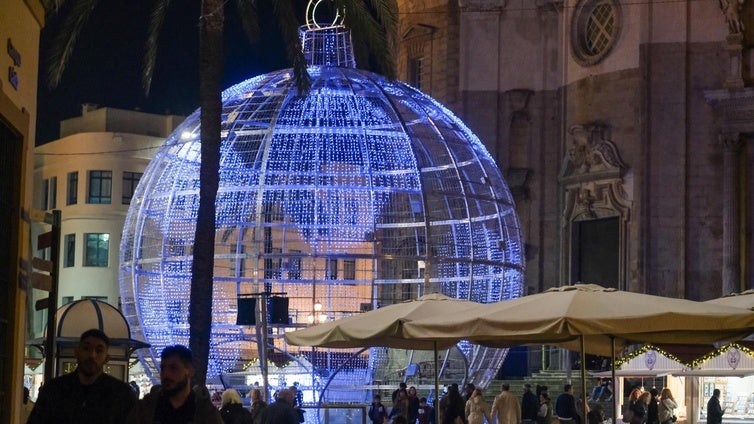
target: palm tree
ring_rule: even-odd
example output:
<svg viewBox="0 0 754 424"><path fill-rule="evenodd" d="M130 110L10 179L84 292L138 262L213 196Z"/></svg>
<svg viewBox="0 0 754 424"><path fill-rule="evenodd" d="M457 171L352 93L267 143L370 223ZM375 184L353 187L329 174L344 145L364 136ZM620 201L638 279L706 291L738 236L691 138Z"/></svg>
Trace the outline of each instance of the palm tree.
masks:
<svg viewBox="0 0 754 424"><path fill-rule="evenodd" d="M219 170L221 135L221 81L223 70L223 39L225 0L202 0L199 20L200 38L200 133L201 141L200 196L193 254L189 318L190 331L189 346L195 357L195 384L205 385L207 372L212 316L212 289L214 265L216 198L219 182ZM329 6L344 12L349 26L353 30L355 46L365 46L370 50L378 72L392 77L394 72L390 54L391 38L394 34L397 17L397 0L330 0ZM293 64L295 79L299 93L307 94L310 82L297 33L296 5L302 1L290 0L236 0L236 10L241 16L244 29L251 41L256 40L259 34L259 8L264 4L270 8L285 40L289 59ZM65 20L52 45L50 65L47 71L48 83L53 88L58 85L80 33L99 0L43 0L49 13L57 15L66 4ZM169 8L170 0L154 0L144 63L143 84L145 93L149 93L157 55L158 35ZM359 59L368 60L363 54Z"/></svg>

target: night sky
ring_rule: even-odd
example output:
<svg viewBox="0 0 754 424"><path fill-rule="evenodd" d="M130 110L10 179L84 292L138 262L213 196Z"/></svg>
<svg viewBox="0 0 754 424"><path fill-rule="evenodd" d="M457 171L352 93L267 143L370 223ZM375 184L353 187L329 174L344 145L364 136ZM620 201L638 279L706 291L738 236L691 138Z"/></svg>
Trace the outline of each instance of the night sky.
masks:
<svg viewBox="0 0 754 424"><path fill-rule="evenodd" d="M40 75L38 101L37 144L41 144L58 138L60 120L80 116L82 103L93 103L101 106L129 109L139 109L146 112L188 115L198 107L198 30L199 2L173 2L160 34L158 55L151 93L146 98L141 82L143 60L151 0L107 1L101 0L83 30L59 86L50 90L46 78L46 63L52 38L60 28L60 18L49 19L43 31L40 52ZM225 40L224 88L259 74L291 66L285 60L284 48L278 29L269 23L272 19L262 19L262 39L254 45L249 44L233 6L226 7Z"/></svg>

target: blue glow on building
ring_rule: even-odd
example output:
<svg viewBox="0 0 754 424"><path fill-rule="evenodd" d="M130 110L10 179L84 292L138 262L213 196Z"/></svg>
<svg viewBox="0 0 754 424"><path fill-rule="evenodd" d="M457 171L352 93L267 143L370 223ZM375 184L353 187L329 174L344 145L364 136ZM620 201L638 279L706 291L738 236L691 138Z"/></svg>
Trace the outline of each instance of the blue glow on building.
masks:
<svg viewBox="0 0 754 424"><path fill-rule="evenodd" d="M433 376L422 371L432 362L431 353L374 348L360 353L350 349L313 349L285 345L283 332L310 324L313 320L334 319L434 292L485 303L522 295L524 261L520 229L511 195L497 165L476 136L446 108L411 86L351 67L312 65L309 69L314 84L307 97L298 96L290 69L257 76L224 91L220 181L218 193L213 315L209 380L224 384L250 384L259 379L258 328L236 325L238 295L268 291L288 294L290 323L269 326L270 385L277 386L300 382L306 401L370 402L371 390L383 385L394 387L404 379L420 388L432 386ZM120 282L123 308L134 336L153 345L139 355L145 367L156 379L160 352L165 345L189 342L188 309L193 241L199 194L199 114L197 110L168 138L146 170L134 196L123 233ZM465 344L443 353L443 383L469 381L485 387L500 366L506 351Z"/></svg>

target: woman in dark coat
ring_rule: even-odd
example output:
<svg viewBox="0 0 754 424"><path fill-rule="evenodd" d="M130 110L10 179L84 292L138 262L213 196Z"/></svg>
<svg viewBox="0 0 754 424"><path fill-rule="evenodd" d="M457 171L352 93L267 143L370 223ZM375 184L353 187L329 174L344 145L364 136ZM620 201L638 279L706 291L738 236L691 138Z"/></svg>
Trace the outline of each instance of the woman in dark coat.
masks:
<svg viewBox="0 0 754 424"><path fill-rule="evenodd" d="M465 423L465 402L463 398L460 394L457 389L450 389L447 394L447 402L442 419L442 424L456 424L459 422ZM460 422L456 420L460 418Z"/></svg>
<svg viewBox="0 0 754 424"><path fill-rule="evenodd" d="M222 405L220 410L220 414L225 424L252 424L253 421L250 412L243 407L241 398L238 392L234 389L226 389L222 395Z"/></svg>
<svg viewBox="0 0 754 424"><path fill-rule="evenodd" d="M652 395L648 392L644 392L634 404L632 404L630 408L633 414L631 419L630 424L646 424L648 410L648 406Z"/></svg>

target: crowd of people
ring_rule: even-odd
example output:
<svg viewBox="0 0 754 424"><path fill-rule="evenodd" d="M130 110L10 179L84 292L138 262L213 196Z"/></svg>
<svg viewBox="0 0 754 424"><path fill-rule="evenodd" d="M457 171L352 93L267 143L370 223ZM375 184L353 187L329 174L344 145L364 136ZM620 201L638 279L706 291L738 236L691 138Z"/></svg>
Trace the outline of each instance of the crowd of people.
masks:
<svg viewBox="0 0 754 424"><path fill-rule="evenodd" d="M23 410L26 424L180 424L191 423L214 424L297 424L304 421L297 388L293 386L278 391L274 402L268 405L262 400L261 392L257 389L250 391L250 408L246 408L239 393L233 389L227 389L221 394L221 408L213 404L207 387L191 385L194 374L193 355L188 346L174 345L164 348L160 356L160 384L153 387L149 394L140 400L132 386L103 372L104 366L110 359L108 353L111 339L100 329L89 329L82 334L74 351L77 366L74 371L52 379L42 385L35 403L28 399L28 391L25 391Z"/></svg>
<svg viewBox="0 0 754 424"><path fill-rule="evenodd" d="M677 419L675 410L678 406L670 389L666 387L661 390L653 388L648 391L644 391L640 388L635 388L631 390L625 410L622 419L624 423L635 424L673 424ZM708 419L708 424L713 423Z"/></svg>
<svg viewBox="0 0 754 424"><path fill-rule="evenodd" d="M267 405L258 388L250 391L250 408L245 407L239 393L232 388L222 392L220 409L212 403L207 387L191 386L194 370L192 352L184 345L175 345L164 348L160 357L160 382L141 400L130 385L104 373L103 368L108 361L109 338L102 330L93 329L83 332L73 354L78 364L74 371L47 381L41 388L35 404L25 391L23 410L28 424L69 423L133 424L172 423L237 424L297 424L305 421L299 392L296 385L277 391L274 402ZM436 411L425 398L418 395L416 387L403 383L393 392L390 407L385 406L377 393L368 409L368 416L373 424L482 424L486 423L512 424L604 424L604 412L599 402L612 399L613 394L610 382L601 382L588 399L577 401L573 394L573 385L566 384L552 406L546 386L537 386L534 392L530 384L523 384L521 397L511 392L509 384L502 384L500 392L489 405L481 390L469 383L460 390L457 384L449 385L437 404L440 422L436 422ZM675 410L678 406L669 388L644 390L636 388L630 392L622 419L625 424L674 424L677 418ZM720 404L720 391L716 388L707 405L707 424L721 424L724 411ZM581 401L588 412L586 420L582 419ZM596 402L589 411L587 400Z"/></svg>
<svg viewBox="0 0 754 424"><path fill-rule="evenodd" d="M368 416L373 424L382 424L386 423L399 424L404 423L437 424L436 418L439 414L440 424L482 424L486 423L509 424L551 424L553 417L553 408L545 386L537 386L535 392L530 384L524 384L522 388L523 392L520 398L510 390L510 385L506 383L501 385L501 391L490 403L486 400L481 389L470 383L465 385L460 389L456 383L446 387L437 405L438 411L427 403L426 397L418 397L415 386L407 387L405 383L400 383L398 388L393 392L390 407L383 404L381 395L376 393L368 411Z"/></svg>

